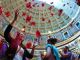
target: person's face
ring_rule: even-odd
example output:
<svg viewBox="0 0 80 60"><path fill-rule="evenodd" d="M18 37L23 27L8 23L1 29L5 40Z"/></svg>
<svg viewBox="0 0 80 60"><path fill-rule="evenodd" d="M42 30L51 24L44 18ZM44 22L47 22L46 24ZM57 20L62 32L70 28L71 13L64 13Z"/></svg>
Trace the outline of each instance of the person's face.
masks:
<svg viewBox="0 0 80 60"><path fill-rule="evenodd" d="M22 39L23 41L24 37L24 34L17 32L16 38Z"/></svg>
<svg viewBox="0 0 80 60"><path fill-rule="evenodd" d="M67 48L62 49L65 51L67 51Z"/></svg>

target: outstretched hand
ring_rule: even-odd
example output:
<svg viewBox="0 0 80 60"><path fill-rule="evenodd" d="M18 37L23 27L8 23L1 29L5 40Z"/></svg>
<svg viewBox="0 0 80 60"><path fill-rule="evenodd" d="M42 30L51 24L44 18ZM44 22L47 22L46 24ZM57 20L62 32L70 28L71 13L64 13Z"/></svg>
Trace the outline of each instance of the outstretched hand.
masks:
<svg viewBox="0 0 80 60"><path fill-rule="evenodd" d="M14 20L16 20L19 14L18 9L17 11L16 9L15 14Z"/></svg>
<svg viewBox="0 0 80 60"><path fill-rule="evenodd" d="M18 10L16 10L15 13L14 19L11 23L11 25L13 25L17 19L17 18L19 14Z"/></svg>
<svg viewBox="0 0 80 60"><path fill-rule="evenodd" d="M35 48L37 46L33 44L32 48Z"/></svg>

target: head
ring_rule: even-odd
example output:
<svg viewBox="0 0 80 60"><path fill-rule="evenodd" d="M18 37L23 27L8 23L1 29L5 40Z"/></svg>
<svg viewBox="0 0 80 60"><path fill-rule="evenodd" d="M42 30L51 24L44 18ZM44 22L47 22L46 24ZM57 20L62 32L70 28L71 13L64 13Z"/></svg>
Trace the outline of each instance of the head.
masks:
<svg viewBox="0 0 80 60"><path fill-rule="evenodd" d="M15 40L17 40L20 44L22 42L24 38L24 34L17 32L17 34Z"/></svg>
<svg viewBox="0 0 80 60"><path fill-rule="evenodd" d="M69 47L67 46L65 46L63 50L64 52L69 51Z"/></svg>
<svg viewBox="0 0 80 60"><path fill-rule="evenodd" d="M57 39L55 38L51 38L47 40L47 43L55 45L57 41Z"/></svg>

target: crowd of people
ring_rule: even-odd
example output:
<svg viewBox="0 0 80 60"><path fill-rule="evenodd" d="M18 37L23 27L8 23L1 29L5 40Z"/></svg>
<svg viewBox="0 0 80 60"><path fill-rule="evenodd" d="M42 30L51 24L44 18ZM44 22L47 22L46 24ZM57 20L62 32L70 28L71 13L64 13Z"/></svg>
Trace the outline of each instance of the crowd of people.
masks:
<svg viewBox="0 0 80 60"><path fill-rule="evenodd" d="M5 59L3 58L3 60L15 60L15 59L18 60L17 58L19 57L16 57L16 53L17 53L21 50L23 49L25 51L22 53L23 57L22 55L22 60L26 60L26 57L30 59L33 57L34 51L35 46L33 45L31 53L30 54L26 48L22 43L24 36L22 33L18 32L16 32L17 34L15 38L11 37L11 33L10 32L12 29L14 24L17 19L18 15L19 14L17 10L15 12L14 20L9 24L5 30L4 35L4 37L7 43L7 47L5 48L2 48L2 51L5 49L4 54L5 52L4 56L5 54ZM2 42L1 42L0 44L5 44ZM1 55L3 56L3 53L1 51L2 54ZM4 40L0 40L2 41ZM2 46L3 46L4 45L2 45ZM1 60L1 59L0 58L0 60Z"/></svg>
<svg viewBox="0 0 80 60"><path fill-rule="evenodd" d="M4 38L1 38L0 41L0 60L28 60L32 59L34 55L34 51L36 46L33 44L31 52L30 53L22 43L24 38L24 34L23 34L19 32L15 32L17 33L15 38L12 38L10 33L16 20L17 20L18 14L19 14L17 10L15 13L14 19L7 27L4 32ZM47 41L46 47L45 48L46 52L45 56L42 52L41 55L41 60L76 60L75 56L73 54L66 45L65 47L64 47L62 51L62 52L58 50L58 49L55 45L57 41L57 39L55 38L49 38ZM79 57L80 59L80 54Z"/></svg>

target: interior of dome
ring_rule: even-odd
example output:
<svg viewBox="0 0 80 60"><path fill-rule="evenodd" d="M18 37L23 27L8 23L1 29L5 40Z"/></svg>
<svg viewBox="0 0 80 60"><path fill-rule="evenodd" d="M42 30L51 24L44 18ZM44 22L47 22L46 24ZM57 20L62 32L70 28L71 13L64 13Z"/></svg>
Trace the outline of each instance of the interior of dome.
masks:
<svg viewBox="0 0 80 60"><path fill-rule="evenodd" d="M79 5L80 3L77 3L76 0L49 0L51 1L47 0L0 0L0 35L3 36L4 36L4 32L8 24L12 22L14 17L14 13L17 9L19 13L19 15L17 20L13 26L14 27L11 31L12 37L14 37L16 33L14 32L18 31L24 34L25 36L23 43L24 45L25 46L28 41L32 42L33 45L33 43L37 38L38 42L38 46L37 46L35 51L35 55L39 55L37 54L41 51L44 51L44 48L47 42L48 38L56 38L58 39L58 43L57 41L56 46L60 49L64 47L65 46L69 46L72 51L76 53L80 54L80 7ZM24 30L24 32L21 31ZM37 58L35 59L37 60ZM35 60L34 58L33 60Z"/></svg>

